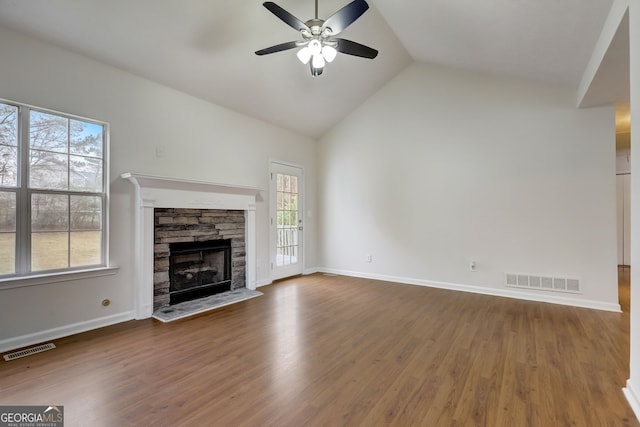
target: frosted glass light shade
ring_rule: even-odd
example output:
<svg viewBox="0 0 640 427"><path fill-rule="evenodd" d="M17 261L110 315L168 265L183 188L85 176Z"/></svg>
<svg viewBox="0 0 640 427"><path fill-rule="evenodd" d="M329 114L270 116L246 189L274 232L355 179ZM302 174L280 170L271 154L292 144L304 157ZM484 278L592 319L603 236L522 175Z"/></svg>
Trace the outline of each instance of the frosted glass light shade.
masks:
<svg viewBox="0 0 640 427"><path fill-rule="evenodd" d="M322 55L327 62L332 62L335 58L337 54L337 50L331 46L325 45L322 49Z"/></svg>
<svg viewBox="0 0 640 427"><path fill-rule="evenodd" d="M325 60L324 58L320 53L313 55L312 62L312 66L315 68L323 68L325 65Z"/></svg>
<svg viewBox="0 0 640 427"><path fill-rule="evenodd" d="M303 48L297 52L297 56L300 61L304 64L307 64L311 58L311 52L309 48L305 47Z"/></svg>

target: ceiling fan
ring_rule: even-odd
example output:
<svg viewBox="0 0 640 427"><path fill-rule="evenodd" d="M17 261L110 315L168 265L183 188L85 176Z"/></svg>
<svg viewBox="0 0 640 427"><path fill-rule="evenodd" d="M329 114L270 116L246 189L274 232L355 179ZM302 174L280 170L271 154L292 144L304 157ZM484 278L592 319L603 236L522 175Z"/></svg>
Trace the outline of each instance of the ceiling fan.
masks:
<svg viewBox="0 0 640 427"><path fill-rule="evenodd" d="M334 60L338 52L350 55L371 59L377 57L378 51L367 46L345 39L333 37L341 32L368 10L369 6L365 0L354 0L325 20L318 19L318 0L315 0L315 18L303 22L273 2L264 2L263 6L291 27L300 32L303 40L286 42L256 51L256 55L263 55L301 47L297 54L300 61L304 64L309 64L313 77L322 74L325 64Z"/></svg>

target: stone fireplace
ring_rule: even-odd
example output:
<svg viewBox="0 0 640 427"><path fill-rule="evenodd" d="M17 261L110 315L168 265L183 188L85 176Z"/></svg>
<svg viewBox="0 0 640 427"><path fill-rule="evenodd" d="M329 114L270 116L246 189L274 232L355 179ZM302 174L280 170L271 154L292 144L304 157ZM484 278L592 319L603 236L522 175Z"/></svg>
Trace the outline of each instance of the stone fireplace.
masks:
<svg viewBox="0 0 640 427"><path fill-rule="evenodd" d="M154 311L161 307L244 287L246 286L245 215L244 211L236 210L167 208L155 208L154 213Z"/></svg>
<svg viewBox="0 0 640 427"><path fill-rule="evenodd" d="M244 287L252 290L256 289L255 218L257 188L129 173L122 173L121 178L129 180L135 187L134 231L135 297L134 301L135 319L151 318L155 307L169 304L171 299L169 277L171 266L169 258L172 243L199 243L230 239L230 288ZM202 269L220 269L213 264ZM157 254L167 253L166 257L155 258ZM163 225L156 231L156 222ZM176 246L178 251L182 250L182 246ZM185 272L185 278L190 272Z"/></svg>

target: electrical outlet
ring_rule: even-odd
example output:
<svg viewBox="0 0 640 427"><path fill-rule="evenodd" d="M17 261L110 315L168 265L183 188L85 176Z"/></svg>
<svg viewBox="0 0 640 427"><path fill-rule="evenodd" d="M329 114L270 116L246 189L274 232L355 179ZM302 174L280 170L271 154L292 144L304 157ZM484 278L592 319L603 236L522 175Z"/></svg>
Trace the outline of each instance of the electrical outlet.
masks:
<svg viewBox="0 0 640 427"><path fill-rule="evenodd" d="M372 256L371 254L367 254L366 257L366 261L367 263L371 263L372 261Z"/></svg>
<svg viewBox="0 0 640 427"><path fill-rule="evenodd" d="M475 261L470 261L469 265L470 271L474 271L473 272L477 271L477 266Z"/></svg>

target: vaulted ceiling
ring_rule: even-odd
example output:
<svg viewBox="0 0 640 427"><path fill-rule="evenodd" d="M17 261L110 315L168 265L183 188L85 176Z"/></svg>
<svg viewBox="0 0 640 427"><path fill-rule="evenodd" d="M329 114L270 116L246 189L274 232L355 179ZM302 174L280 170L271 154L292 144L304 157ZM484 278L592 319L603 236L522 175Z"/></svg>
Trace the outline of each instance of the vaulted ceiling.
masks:
<svg viewBox="0 0 640 427"><path fill-rule="evenodd" d="M324 133L413 61L426 62L542 81L577 88L614 0L368 0L371 8L340 36L376 48L381 53L373 60L339 54L335 61L327 66L322 76L312 77L307 66L301 64L292 50L259 57L254 54L256 50L279 43L301 39L299 35L262 6L262 1L206 0L0 0L0 25L49 42L250 116L315 137ZM277 4L304 21L314 16L313 0L276 0ZM319 18L326 18L346 4L349 0L319 0Z"/></svg>

